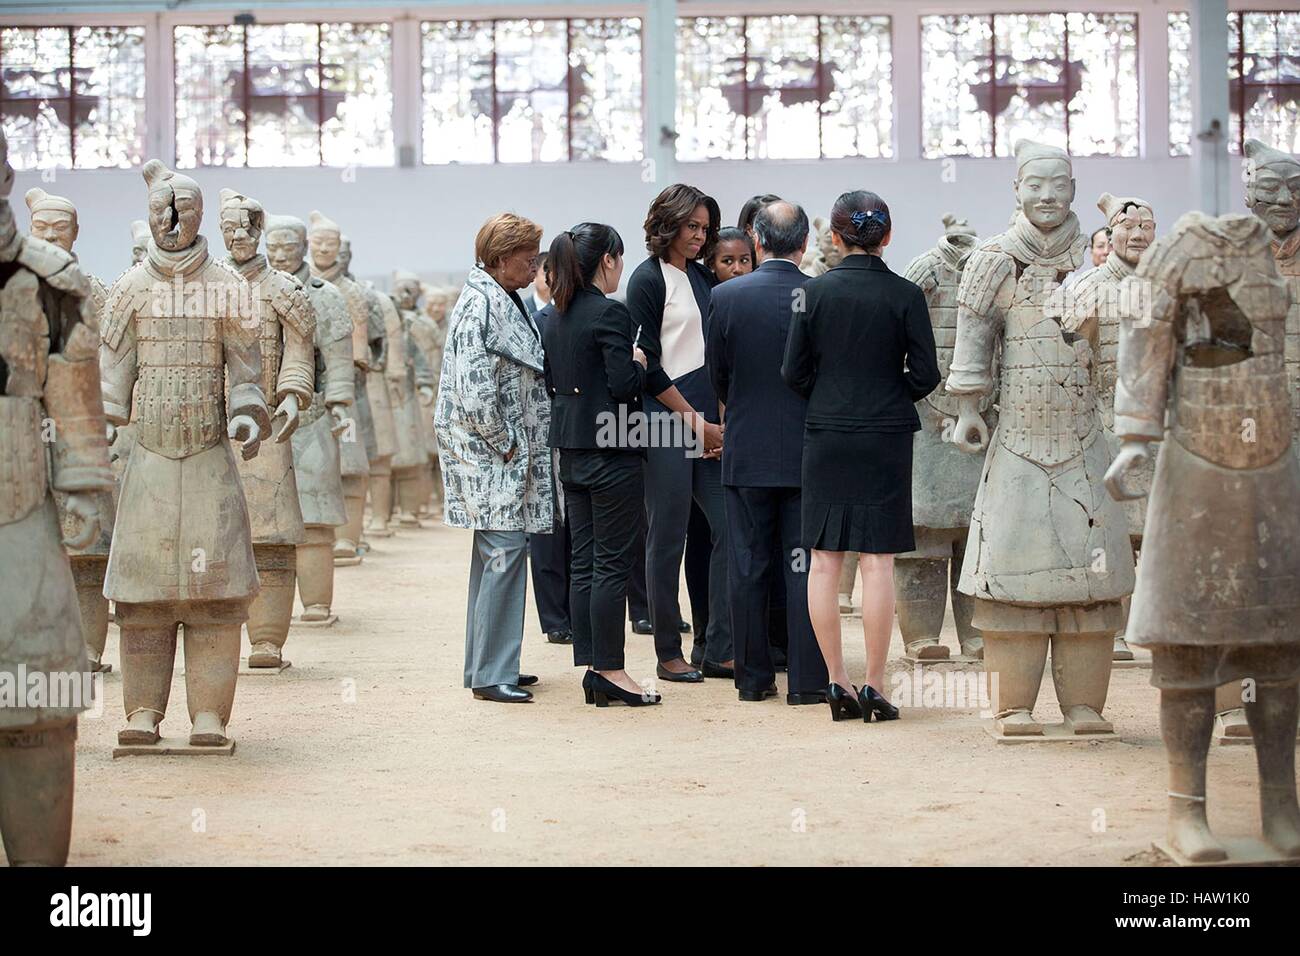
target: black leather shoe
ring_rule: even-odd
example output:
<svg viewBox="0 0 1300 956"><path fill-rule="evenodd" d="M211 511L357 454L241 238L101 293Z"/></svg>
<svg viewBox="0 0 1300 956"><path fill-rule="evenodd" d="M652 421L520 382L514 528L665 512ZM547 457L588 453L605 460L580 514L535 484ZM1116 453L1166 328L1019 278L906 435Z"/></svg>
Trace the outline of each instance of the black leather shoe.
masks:
<svg viewBox="0 0 1300 956"><path fill-rule="evenodd" d="M734 667L730 667L704 660L700 669L705 678L734 679Z"/></svg>
<svg viewBox="0 0 1300 956"><path fill-rule="evenodd" d="M740 701L756 702L760 702L772 697L776 696L778 692L776 684L773 682L768 688L759 691L744 689L738 689L738 697Z"/></svg>
<svg viewBox="0 0 1300 956"><path fill-rule="evenodd" d="M572 632L568 630L552 631L547 634L547 642L554 644L572 644L574 640Z"/></svg>
<svg viewBox="0 0 1300 956"><path fill-rule="evenodd" d="M858 700L862 711L863 720L869 722L874 714L876 721L899 720L900 714L899 709L888 701L873 688L865 684L858 694Z"/></svg>
<svg viewBox="0 0 1300 956"><path fill-rule="evenodd" d="M649 635L653 634L653 628L649 619L638 619L632 621L632 629L633 633L643 635Z"/></svg>
<svg viewBox="0 0 1300 956"><path fill-rule="evenodd" d="M692 624L684 620L679 620L678 627L679 632L684 634L692 632Z"/></svg>
<svg viewBox="0 0 1300 956"><path fill-rule="evenodd" d="M656 675L661 679L669 682L696 683L704 681L704 676L700 670L694 669L679 673L668 670L661 664L656 664Z"/></svg>
<svg viewBox="0 0 1300 956"><path fill-rule="evenodd" d="M517 686L522 687L534 685L538 683L538 677L534 675L524 674L520 674L517 681Z"/></svg>
<svg viewBox="0 0 1300 956"><path fill-rule="evenodd" d="M864 717L864 713L860 703L860 697L857 688L847 689L836 683L831 683L827 690L826 701L831 710L833 722L843 719L860 719Z"/></svg>
<svg viewBox="0 0 1300 956"><path fill-rule="evenodd" d="M791 692L786 694L786 703L793 706L797 705L822 704L826 703L826 695L824 691L817 691L813 692Z"/></svg>
<svg viewBox="0 0 1300 956"><path fill-rule="evenodd" d="M589 671L591 678L586 689L590 691L594 705L598 708L606 708L611 701L620 702L632 707L638 707L659 704L662 698L658 693L646 692L637 693L627 691L593 671Z"/></svg>
<svg viewBox="0 0 1300 956"><path fill-rule="evenodd" d="M532 694L516 685L510 684L499 684L471 689L474 699L506 703L521 703L530 702L533 698Z"/></svg>

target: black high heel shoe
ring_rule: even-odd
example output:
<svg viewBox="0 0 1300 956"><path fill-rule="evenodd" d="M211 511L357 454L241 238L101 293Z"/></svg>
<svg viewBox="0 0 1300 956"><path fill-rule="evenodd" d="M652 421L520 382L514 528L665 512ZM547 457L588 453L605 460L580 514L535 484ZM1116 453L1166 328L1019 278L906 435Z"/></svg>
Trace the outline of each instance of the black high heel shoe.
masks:
<svg viewBox="0 0 1300 956"><path fill-rule="evenodd" d="M582 686L584 693L584 703L589 705L594 703L594 696L592 686L592 678L595 672L589 669L583 673Z"/></svg>
<svg viewBox="0 0 1300 956"><path fill-rule="evenodd" d="M633 692L625 690L594 671L589 671L591 680L589 692L596 707L600 708L607 707L611 700L620 701L628 706L636 707L660 704L661 696L657 693Z"/></svg>
<svg viewBox="0 0 1300 956"><path fill-rule="evenodd" d="M859 692L858 699L864 722L870 722L873 712L877 721L899 720L900 714L899 708L888 701L873 688L865 684Z"/></svg>
<svg viewBox="0 0 1300 956"><path fill-rule="evenodd" d="M833 683L828 686L826 700L831 709L833 721L839 721L843 719L857 719L863 716L860 700L855 687L852 691L847 690L837 683Z"/></svg>

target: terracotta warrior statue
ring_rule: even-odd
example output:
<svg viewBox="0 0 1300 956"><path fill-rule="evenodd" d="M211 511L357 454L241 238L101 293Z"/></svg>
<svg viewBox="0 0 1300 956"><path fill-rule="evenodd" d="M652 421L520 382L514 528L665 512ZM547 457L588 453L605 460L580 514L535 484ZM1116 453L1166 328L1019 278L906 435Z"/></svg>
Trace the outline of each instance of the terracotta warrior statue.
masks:
<svg viewBox="0 0 1300 956"><path fill-rule="evenodd" d="M1102 483L1111 455L1102 432L1091 375L1092 356L1100 342L1096 320L1068 329L1043 308L1064 278L1081 264L1087 242L1070 207L1076 188L1069 156L1060 149L1022 140L1016 144L1018 214L1010 230L982 242L966 263L959 290L956 340L946 388L961 399L955 441L966 451L982 453L989 447L973 511L959 590L975 599L972 624L985 635L984 659L996 710L994 733L1004 736L1041 736L1045 728L1032 717L1050 643L1052 673L1067 735L1110 733L1113 727L1102 716L1109 685L1113 639L1122 622L1121 600L1134 589L1134 562L1122 507L1107 495ZM998 388L1000 416L991 441L979 407Z"/></svg>
<svg viewBox="0 0 1300 956"><path fill-rule="evenodd" d="M0 565L0 670L19 697L0 707L0 834L9 864L62 866L66 861L71 837L77 714L90 706L87 657L73 576L61 539L60 518L52 492L59 491L67 522L76 526L76 536L65 543L78 550L96 541L99 525L112 518L99 512L112 485L99 380L97 322L89 301L90 285L69 253L55 245L19 234L9 199L15 174L7 159L7 142L0 132L0 395ZM75 692L67 698L32 699L28 678L42 673L50 689L59 684Z"/></svg>
<svg viewBox="0 0 1300 956"><path fill-rule="evenodd" d="M347 519L345 524L335 529L334 560L336 566L359 565L364 508L369 480L370 464L379 454L367 382L367 372L371 365L373 331L368 302L359 285L345 275L347 260L341 260L342 234L338 225L316 210L309 215L308 233L309 267L312 275L329 283L341 292L347 305L352 329L351 340L354 369L354 393L353 416L356 428L347 428L340 436L340 461Z"/></svg>
<svg viewBox="0 0 1300 956"><path fill-rule="evenodd" d="M97 506L101 519L97 535L85 548L68 549L91 669L97 673L112 670L102 660L106 642L109 616L109 603L102 593L114 517L113 492L101 493ZM74 246L79 230L76 208L70 200L33 187L24 196L31 215L31 235L58 247L76 260ZM90 286L88 304L95 319L94 329L98 330L100 316L107 297L107 288L101 280L82 271ZM68 537L75 536L75 529L69 526L64 529ZM70 520L65 509L65 520Z"/></svg>
<svg viewBox="0 0 1300 956"><path fill-rule="evenodd" d="M832 240L829 220L817 216L812 223L816 234L814 243L806 252L799 268L806 274L812 277L819 276L838 265L843 257L842 253L837 251Z"/></svg>
<svg viewBox="0 0 1300 956"><path fill-rule="evenodd" d="M972 599L957 590L966 544L967 531L984 458L961 451L952 441L959 400L939 389L917 405L923 429L915 434L912 501L917 550L897 557L895 577L897 617L908 656L920 659L948 659L951 650L939 641L949 590L962 655L979 658L983 655L983 636L971 625ZM944 217L945 232L935 248L915 258L904 272L905 277L922 288L926 296L938 352L940 370L946 377L956 333L957 295L963 269L978 240L969 223L950 214ZM991 394L981 401L980 412L988 416L992 402Z"/></svg>
<svg viewBox="0 0 1300 956"><path fill-rule="evenodd" d="M423 409L432 403L434 395L428 370L422 355L413 343L411 326L417 311L408 293L412 287L418 292L418 281L409 283L400 304L396 294L382 296L388 346L385 374L398 435L398 450L393 462L393 484L401 525L419 527L418 512L428 496L428 447L422 425Z"/></svg>
<svg viewBox="0 0 1300 956"><path fill-rule="evenodd" d="M259 384L264 394L275 398L273 442L262 447L254 459L238 462L249 514L260 591L248 609L249 668L280 668L293 610L296 574L296 548L306 541L290 439L300 425L300 412L310 407L314 394L315 313L300 281L272 267L257 249L265 226L265 213L260 203L230 189L221 190L220 224L224 243L230 255L226 261L249 285L262 361Z"/></svg>
<svg viewBox="0 0 1300 956"><path fill-rule="evenodd" d="M170 693L178 625L184 624L185 677L193 747L225 747L239 664L241 629L258 587L247 506L230 439L241 442L243 458L253 458L270 431L270 415L260 384L262 362L249 289L241 275L211 257L199 231L203 208L202 194L194 181L151 159L142 169L148 192L151 238L145 260L131 267L113 284L105 310L101 359L104 406L110 423L135 425L135 441L123 480L104 593L116 602L127 726L118 734L121 746L157 744Z"/></svg>
<svg viewBox="0 0 1300 956"><path fill-rule="evenodd" d="M131 225L132 249L132 265L143 261L147 251L147 245L151 235L148 222L144 220L132 220Z"/></svg>
<svg viewBox="0 0 1300 956"><path fill-rule="evenodd" d="M306 227L300 218L269 214L265 228L267 255L271 267L294 277L304 289L315 317L314 342L315 394L291 438L297 494L304 526L304 541L297 546L296 565L299 596L303 606L300 622L325 627L337 620L332 611L334 569L333 552L335 529L347 523L340 463L340 448L349 446L365 455L352 413L354 386L352 351L352 326L346 299L335 286L311 274L306 262L307 248Z"/></svg>
<svg viewBox="0 0 1300 956"><path fill-rule="evenodd" d="M1103 432L1113 458L1120 448L1113 427L1117 353L1120 318L1120 288L1124 279L1134 274L1142 255L1154 241L1156 225L1150 204L1141 199L1103 193L1097 204L1106 220L1112 251L1103 265L1084 274L1072 285L1055 293L1048 307L1049 313L1060 318L1064 327L1076 329L1095 321L1099 331L1099 347L1093 358L1093 382L1097 397ZM1124 501L1130 541L1136 554L1140 547L1145 519L1145 497ZM1154 465L1149 463L1129 478L1130 488L1148 489ZM1113 645L1113 660L1133 660L1122 631L1116 634Z"/></svg>
<svg viewBox="0 0 1300 956"><path fill-rule="evenodd" d="M432 494L432 482L435 475L437 450L436 438L432 425L432 414L440 371L431 363L436 359L440 365L442 333L435 321L419 307L421 284L415 273L397 270L393 274L392 298L401 318L409 353L416 395L416 411L421 442L425 455L412 491L407 493L399 486L398 490L402 511L402 524L418 526L420 513L427 510ZM416 496L413 506L405 497L410 492Z"/></svg>
<svg viewBox="0 0 1300 956"><path fill-rule="evenodd" d="M1294 302L1275 266L1269 226L1250 215L1214 217L1193 213L1181 218L1169 235L1155 242L1132 277L1120 334L1114 428L1123 445L1106 478L1110 492L1120 499L1142 491L1128 485L1127 477L1153 457L1150 443L1163 441L1151 487L1142 562L1128 626L1129 641L1152 649L1152 684L1160 689L1162 733L1169 757L1169 844L1176 854L1195 862L1222 860L1229 855L1207 827L1206 763L1215 712L1216 688L1226 683L1246 689L1244 710L1255 740L1264 838L1283 857L1300 858L1300 809L1297 805L1295 766L1300 668L1300 463L1292 449L1294 424L1286 362L1286 321Z"/></svg>
<svg viewBox="0 0 1300 956"><path fill-rule="evenodd" d="M420 288L424 297L423 320L414 326L413 330L431 377L430 383L435 397L434 402L425 406L423 413L429 450L431 488L427 506L430 514L440 514L442 510L442 483L436 438L432 426L432 415L440 382L446 331L446 317L452 302L451 291L445 287L435 287L421 283Z"/></svg>

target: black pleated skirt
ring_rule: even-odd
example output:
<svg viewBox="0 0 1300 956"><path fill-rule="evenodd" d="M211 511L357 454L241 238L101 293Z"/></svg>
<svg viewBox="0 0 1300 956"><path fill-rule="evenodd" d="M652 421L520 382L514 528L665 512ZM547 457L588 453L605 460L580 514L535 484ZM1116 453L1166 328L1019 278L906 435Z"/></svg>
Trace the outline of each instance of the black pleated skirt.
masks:
<svg viewBox="0 0 1300 956"><path fill-rule="evenodd" d="M839 431L806 427L802 466L802 545L808 549L887 554L904 553L915 549L912 515L912 473L913 434L909 432Z"/></svg>

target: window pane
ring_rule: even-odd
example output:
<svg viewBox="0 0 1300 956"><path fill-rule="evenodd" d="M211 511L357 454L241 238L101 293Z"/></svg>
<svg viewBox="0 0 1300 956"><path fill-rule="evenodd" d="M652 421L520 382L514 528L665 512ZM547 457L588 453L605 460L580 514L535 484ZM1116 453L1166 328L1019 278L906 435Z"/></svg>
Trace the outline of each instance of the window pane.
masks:
<svg viewBox="0 0 1300 956"><path fill-rule="evenodd" d="M69 29L60 27L47 28L6 28L0 31L0 114L8 143L10 163L18 170L59 166L70 167L72 163L69 107L69 83L71 67Z"/></svg>
<svg viewBox="0 0 1300 956"><path fill-rule="evenodd" d="M424 163L489 163L493 161L492 96L493 27L490 21L425 22L422 26L423 121L422 128Z"/></svg>
<svg viewBox="0 0 1300 956"><path fill-rule="evenodd" d="M362 165L392 165L393 153L390 26L386 23L351 24L337 23L321 25L321 84L324 115L321 119L321 152L324 163L331 166Z"/></svg>
<svg viewBox="0 0 1300 956"><path fill-rule="evenodd" d="M922 17L922 75L923 151L927 158L954 156L989 157L992 150L993 86L992 81L992 22L989 16L952 15Z"/></svg>
<svg viewBox="0 0 1300 956"><path fill-rule="evenodd" d="M1292 152L1300 151L1300 12L1240 13L1240 79L1235 78L1238 64L1230 55L1231 94L1235 120L1229 146L1236 152L1243 138L1256 138L1276 148ZM1231 53L1236 51L1235 29Z"/></svg>
<svg viewBox="0 0 1300 956"><path fill-rule="evenodd" d="M564 20L503 20L496 23L495 37L498 126L498 160L504 162L560 161L568 158L567 29Z"/></svg>
<svg viewBox="0 0 1300 956"><path fill-rule="evenodd" d="M634 19L577 19L570 21L571 52L570 61L574 98L572 106L572 160L599 159L614 161L629 161L642 159L641 21Z"/></svg>
<svg viewBox="0 0 1300 956"><path fill-rule="evenodd" d="M750 17L747 22L747 60L749 156L753 158L816 158L820 155L818 78L819 68L818 18L814 16Z"/></svg>
<svg viewBox="0 0 1300 956"><path fill-rule="evenodd" d="M1070 65L1070 154L1075 155L1138 156L1138 119L1137 18L1131 14L1096 14L1070 13L1068 17Z"/></svg>
<svg viewBox="0 0 1300 956"><path fill-rule="evenodd" d="M145 106L145 55L143 27L82 27L74 32L77 101L76 164L78 168L129 167L142 162L144 152Z"/></svg>
<svg viewBox="0 0 1300 956"><path fill-rule="evenodd" d="M996 16L994 25L996 50L995 77L995 156L1013 156L1015 142L1025 138L1062 148L1066 147L1064 68L1065 16L1060 14L1011 14Z"/></svg>
<svg viewBox="0 0 1300 956"><path fill-rule="evenodd" d="M176 117L176 163L181 169L202 166L241 166L245 164L244 114L242 109L243 89L243 28L235 26L178 26L174 30Z"/></svg>
<svg viewBox="0 0 1300 956"><path fill-rule="evenodd" d="M1192 112L1190 15L1185 12L1176 12L1168 14L1169 155L1180 156L1190 155L1191 147L1193 116ZM1231 72L1232 44L1229 48L1230 66Z"/></svg>
<svg viewBox="0 0 1300 956"><path fill-rule="evenodd" d="M248 80L250 85L248 145L248 166L308 166L321 164L318 130L319 28L314 24L290 23L247 27Z"/></svg>
<svg viewBox="0 0 1300 956"><path fill-rule="evenodd" d="M828 17L821 18L823 93L821 112L822 155L829 158L852 157L892 157L892 76L891 21L889 17Z"/></svg>
<svg viewBox="0 0 1300 956"><path fill-rule="evenodd" d="M716 158L744 159L746 155L745 134L744 38L741 17L711 18L680 18L678 26L678 93L676 123L679 136L676 146L677 157L685 162Z"/></svg>

